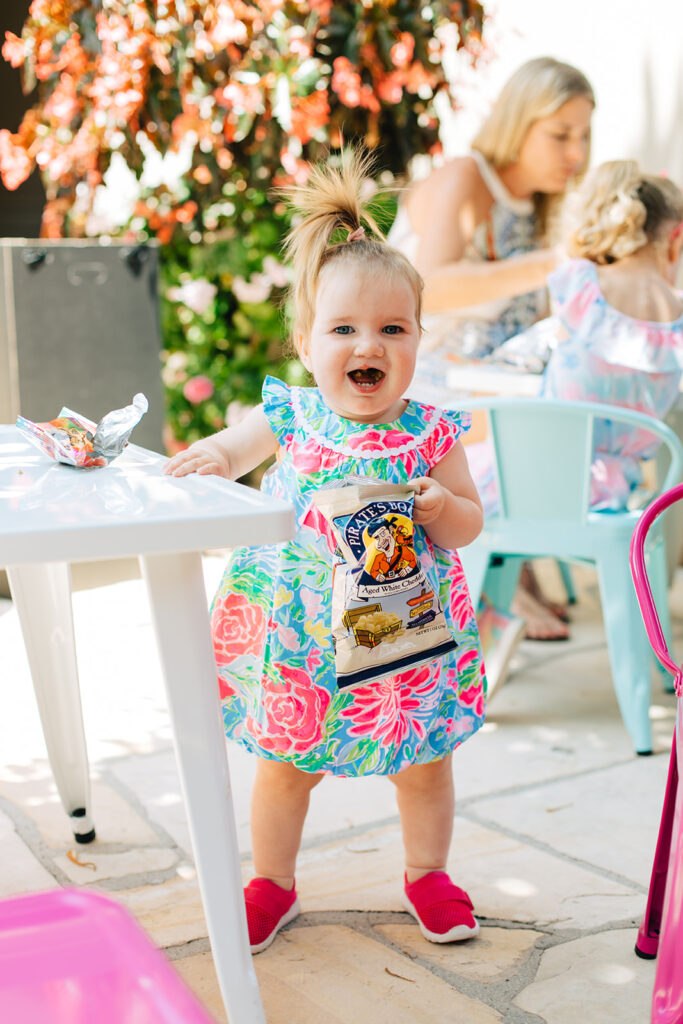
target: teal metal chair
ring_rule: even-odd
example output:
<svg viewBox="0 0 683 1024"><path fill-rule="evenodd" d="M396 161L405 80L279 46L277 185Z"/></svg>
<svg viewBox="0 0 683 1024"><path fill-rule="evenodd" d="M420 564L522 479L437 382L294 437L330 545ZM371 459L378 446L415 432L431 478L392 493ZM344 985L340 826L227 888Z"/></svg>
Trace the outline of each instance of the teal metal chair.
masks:
<svg viewBox="0 0 683 1024"><path fill-rule="evenodd" d="M594 422L606 419L650 430L667 447L670 465L656 493L664 492L679 482L683 471L683 446L671 429L658 419L620 407L594 403L522 398L492 397L468 400L467 409L486 409L489 435L493 445L500 502L499 514L488 518L478 539L459 552L475 608L483 591L497 607L508 608L516 587L523 559L549 556L561 562L593 563L597 569L611 670L620 711L638 754L651 753L650 707L652 654L642 620L629 570L629 544L641 511L590 512L589 504ZM650 579L665 637L670 641L671 631L668 607L666 553L661 529L653 529L647 542Z"/></svg>

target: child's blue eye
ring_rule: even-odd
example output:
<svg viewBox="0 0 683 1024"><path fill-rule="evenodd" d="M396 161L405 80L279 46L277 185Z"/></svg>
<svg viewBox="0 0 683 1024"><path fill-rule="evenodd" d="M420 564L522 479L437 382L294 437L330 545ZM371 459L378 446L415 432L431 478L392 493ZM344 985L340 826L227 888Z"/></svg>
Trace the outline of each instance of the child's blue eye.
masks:
<svg viewBox="0 0 683 1024"><path fill-rule="evenodd" d="M334 328L334 333L338 333L344 335L352 333L353 329L350 325L341 325Z"/></svg>
<svg viewBox="0 0 683 1024"><path fill-rule="evenodd" d="M390 324L383 327L383 332L393 335L401 333L403 329L399 325Z"/></svg>

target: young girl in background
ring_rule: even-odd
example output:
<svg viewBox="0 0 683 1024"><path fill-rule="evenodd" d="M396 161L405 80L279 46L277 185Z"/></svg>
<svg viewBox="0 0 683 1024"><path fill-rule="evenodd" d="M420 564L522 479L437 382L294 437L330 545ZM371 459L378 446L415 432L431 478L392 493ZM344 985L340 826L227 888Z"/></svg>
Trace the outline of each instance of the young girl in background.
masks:
<svg viewBox="0 0 683 1024"><path fill-rule="evenodd" d="M567 203L567 250L571 258L550 274L548 282L558 329L558 341L546 368L540 393L546 398L597 401L628 407L663 419L678 398L683 362L683 303L674 286L683 240L683 193L670 179L643 174L635 161L612 161L595 168ZM596 420L592 474L591 503L595 510L621 509L642 479L640 460L653 457L658 443L645 431Z"/></svg>
<svg viewBox="0 0 683 1024"><path fill-rule="evenodd" d="M277 452L277 462L264 477L263 490L293 502L298 522L295 538L285 544L235 550L213 604L212 623L227 735L258 756L251 820L255 877L244 890L252 952L267 948L279 929L300 912L295 887L295 865L311 791L325 774L354 777L371 773L388 775L395 785L405 850L405 903L426 938L436 942L464 940L479 932L470 898L445 874L455 809L451 752L483 725L484 679L476 623L456 549L473 541L482 527L481 505L458 437L469 427L469 416L407 401L404 396L412 380L420 337L422 280L408 260L384 242L359 197L368 162L351 154L340 169L313 168L308 184L291 195L299 220L287 243L293 262L294 340L301 360L316 380L317 388L290 387L270 377L263 386L263 402L242 423L196 443L168 463L167 472L180 476L193 472L238 478ZM306 524L314 492L351 474L418 486L414 501L414 552L435 586L458 649L437 660L346 692L337 687L331 631L333 553L324 534ZM365 237L363 220L375 237Z"/></svg>
<svg viewBox="0 0 683 1024"><path fill-rule="evenodd" d="M611 161L589 171L580 187L568 197L563 218L563 243L569 255L547 278L554 315L513 339L516 351L535 348L537 335L553 347L541 383L540 395L547 398L594 401L620 405L663 419L678 398L683 364L683 300L673 287L683 244L683 193L666 177L643 175L635 161ZM595 510L620 510L626 506L630 493L642 481L641 460L653 457L658 444L648 432L603 420L595 423L590 506ZM487 442L468 446L468 459L488 516L496 513L498 502L491 449Z"/></svg>

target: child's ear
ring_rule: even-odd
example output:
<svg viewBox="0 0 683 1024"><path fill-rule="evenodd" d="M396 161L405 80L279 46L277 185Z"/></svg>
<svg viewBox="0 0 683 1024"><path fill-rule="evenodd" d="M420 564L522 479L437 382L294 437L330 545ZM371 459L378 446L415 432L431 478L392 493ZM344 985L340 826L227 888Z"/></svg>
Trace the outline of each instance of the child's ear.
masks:
<svg viewBox="0 0 683 1024"><path fill-rule="evenodd" d="M667 254L669 262L676 267L680 259L683 248L683 222L670 234L668 242L668 252Z"/></svg>
<svg viewBox="0 0 683 1024"><path fill-rule="evenodd" d="M308 338L304 337L303 333L299 332L296 338L296 345L300 359L305 368L310 372L312 372L312 366L310 358L309 342Z"/></svg>

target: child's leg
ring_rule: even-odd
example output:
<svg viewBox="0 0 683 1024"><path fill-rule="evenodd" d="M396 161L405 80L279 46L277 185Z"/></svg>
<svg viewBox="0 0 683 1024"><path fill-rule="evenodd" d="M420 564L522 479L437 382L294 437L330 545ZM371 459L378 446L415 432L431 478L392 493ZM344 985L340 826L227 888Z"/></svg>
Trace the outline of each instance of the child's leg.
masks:
<svg viewBox="0 0 683 1024"><path fill-rule="evenodd" d="M268 878L286 890L291 890L294 884L295 866L311 791L322 779L321 775L306 773L284 762L259 759L251 800L251 826L254 866L256 877Z"/></svg>
<svg viewBox="0 0 683 1024"><path fill-rule="evenodd" d="M397 790L397 799L401 820L405 852L406 878L404 901L407 909L416 919L423 935L432 942L451 942L471 938L478 934L479 926L472 913L472 903L466 892L452 883L445 870L452 834L455 801L450 753L440 761L410 767L392 778Z"/></svg>
<svg viewBox="0 0 683 1024"><path fill-rule="evenodd" d="M397 790L397 800L401 821L406 860L406 874L408 882L413 882L427 873L445 868L451 841L455 803L452 769L450 754L441 760L427 764L412 766L390 778Z"/></svg>

